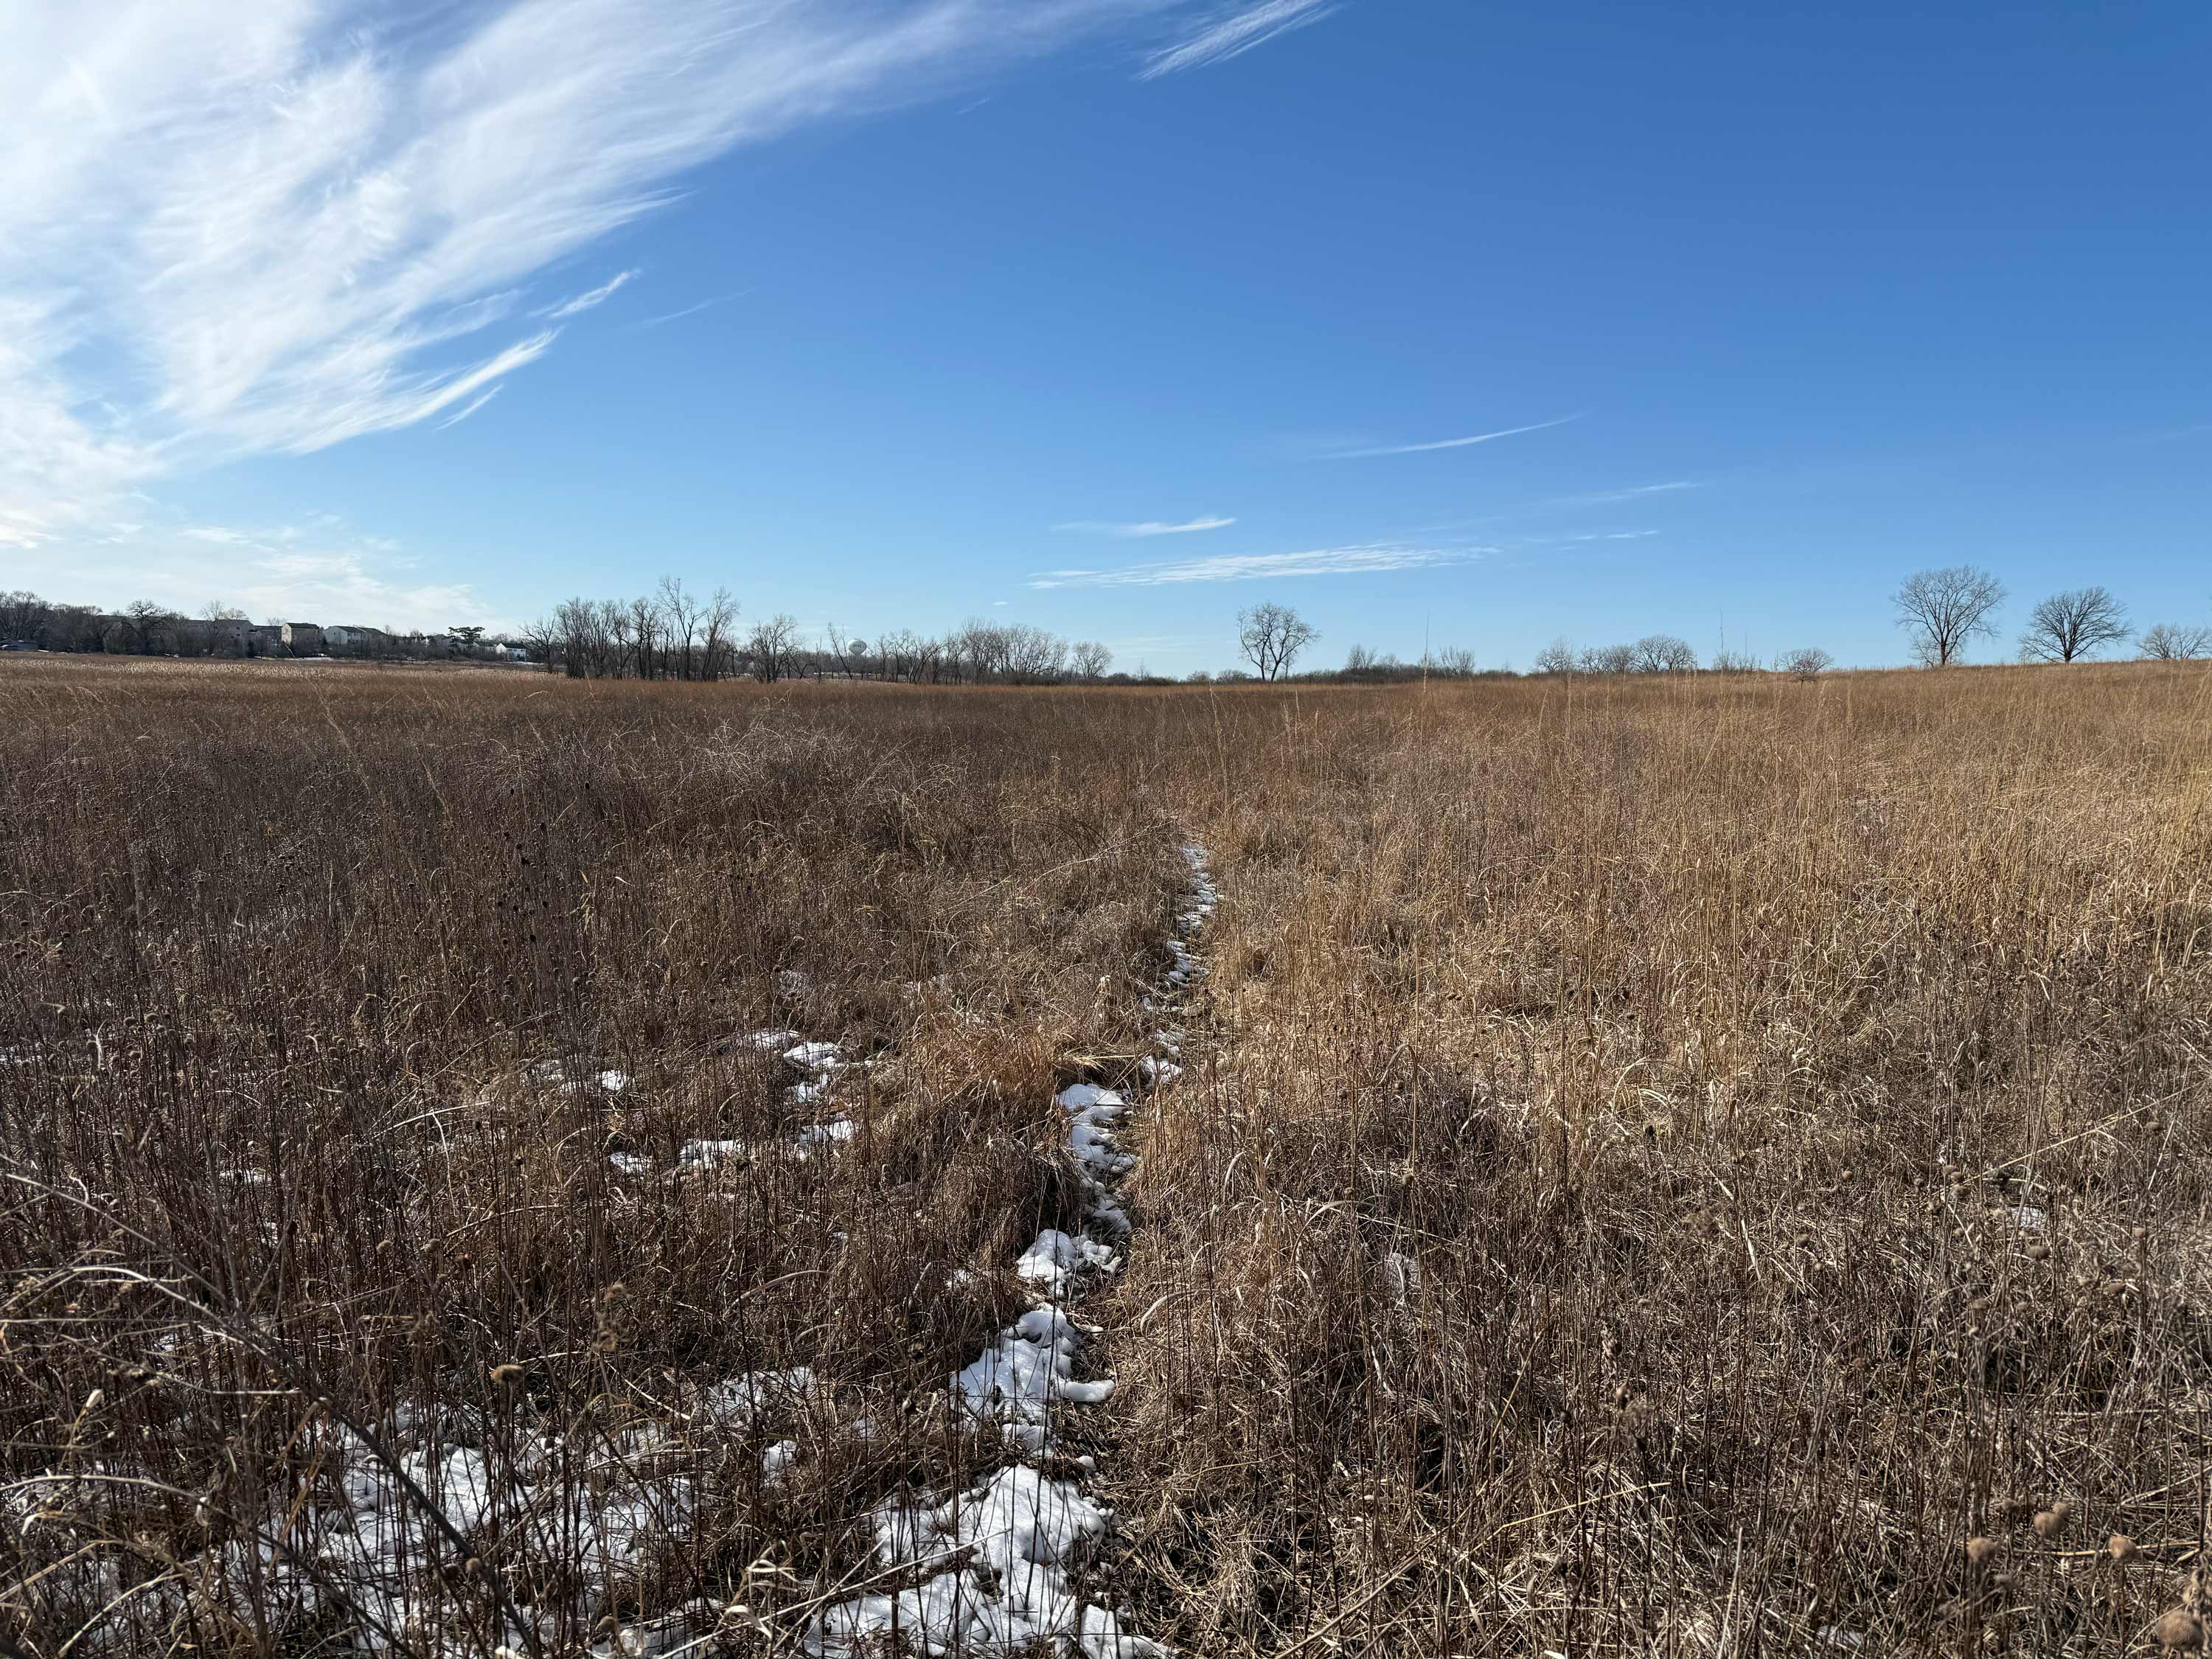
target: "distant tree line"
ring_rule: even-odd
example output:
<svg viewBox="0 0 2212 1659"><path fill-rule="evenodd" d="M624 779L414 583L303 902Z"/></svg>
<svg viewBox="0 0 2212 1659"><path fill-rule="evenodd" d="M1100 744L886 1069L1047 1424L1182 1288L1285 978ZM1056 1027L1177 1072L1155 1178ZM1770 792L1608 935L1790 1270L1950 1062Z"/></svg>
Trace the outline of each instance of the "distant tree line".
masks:
<svg viewBox="0 0 2212 1659"><path fill-rule="evenodd" d="M810 641L796 618L785 612L743 624L738 605L725 587L703 599L690 593L679 580L666 577L652 596L624 600L569 599L526 632L535 654L550 671L575 678L717 681L747 677L768 684L787 679L869 679L908 684L1029 684L1130 681L1131 677L1109 675L1113 653L1101 643L1069 640L1033 625L973 619L940 635L927 635L908 629L886 631L872 642L830 624Z"/></svg>
<svg viewBox="0 0 2212 1659"><path fill-rule="evenodd" d="M925 684L1170 684L1139 666L1134 674L1113 672L1109 648L1028 624L972 619L939 635L889 629L872 642L830 625L811 638L787 612L746 623L726 587L702 598L666 577L651 595L628 599L568 599L516 639L488 638L483 626L462 624L440 633L397 632L367 626L250 621L240 610L214 603L192 617L143 599L114 612L46 600L27 591L0 592L0 649L187 656L339 656L391 660L526 659L574 678L688 680L834 678ZM1297 662L1322 636L1295 609L1267 601L1237 613L1237 646L1247 667L1188 675L1194 683L1304 681L1379 684L1482 675L1471 652L1455 647L1429 651L1411 663L1354 643L1340 668L1297 672ZM2133 639L2142 659L2173 662L2212 658L2212 626L2162 623L2134 634L2124 607L2106 587L2096 586L2054 593L2034 605L2018 644L2021 661L2073 664ZM1835 665L1820 647L1796 647L1765 663L1744 652L1719 651L1706 665L1686 639L1657 632L1628 643L1582 647L1563 635L1537 652L1535 674L1617 677L1776 672L1812 681ZM1966 565L1914 572L1891 598L1917 663L1941 668L1960 663L1974 640L1994 637L2006 590L1990 573Z"/></svg>
<svg viewBox="0 0 2212 1659"><path fill-rule="evenodd" d="M1534 662L1536 673L1552 675L1575 673L1593 676L1625 676L1633 674L1679 674L1696 672L1700 665L1698 653L1686 641L1670 634L1652 634L1631 643L1580 647L1564 636L1555 639L1540 650Z"/></svg>

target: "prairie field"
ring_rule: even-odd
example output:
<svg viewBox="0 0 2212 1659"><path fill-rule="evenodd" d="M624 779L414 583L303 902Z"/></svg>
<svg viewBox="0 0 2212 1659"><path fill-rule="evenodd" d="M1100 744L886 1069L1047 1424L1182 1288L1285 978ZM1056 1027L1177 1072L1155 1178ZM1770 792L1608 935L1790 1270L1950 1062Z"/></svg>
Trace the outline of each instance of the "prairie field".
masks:
<svg viewBox="0 0 2212 1659"><path fill-rule="evenodd" d="M149 661L0 664L0 1654L453 1656L708 1654L1462 1655L2112 1654L2194 1644L2212 1436L2212 673L2191 663L1827 676L1567 676L1377 688L1007 689L576 681L529 672Z"/></svg>

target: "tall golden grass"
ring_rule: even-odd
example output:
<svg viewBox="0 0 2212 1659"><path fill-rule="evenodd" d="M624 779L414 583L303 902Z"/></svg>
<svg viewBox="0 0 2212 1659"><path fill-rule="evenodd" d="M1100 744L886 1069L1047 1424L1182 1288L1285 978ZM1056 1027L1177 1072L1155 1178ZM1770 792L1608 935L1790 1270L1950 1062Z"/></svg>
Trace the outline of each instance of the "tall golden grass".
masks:
<svg viewBox="0 0 2212 1659"><path fill-rule="evenodd" d="M26 1651L311 1653L356 1639L363 1610L288 1580L283 1522L356 1431L392 1463L464 1437L489 1463L553 1444L575 1492L687 1479L699 1512L611 1578L525 1516L448 1539L417 1504L419 1607L393 1650L491 1654L514 1607L561 1609L547 1652L577 1652L696 1597L744 1604L708 1651L793 1649L818 1601L866 1571L869 1510L909 1490L943 1491L999 1455L950 1420L943 1380L1021 1304L1006 1266L1031 1235L1080 1211L1052 1087L1123 1074L1144 1049L1188 835L1210 847L1223 897L1178 1080L1153 1092L1137 1126L1128 1268L1093 1310L1120 1393L1081 1423L1122 1530L1092 1575L1147 1633L1201 1653L2117 1652L2192 1598L2204 1522L2206 1089L2212 1079L2212 679L2185 665L1832 677L1151 692L580 685L530 676L155 665L9 664L0 674L0 1431L11 1486L0 1632ZM687 1142L787 1142L792 1071L741 1037L786 1025L876 1057L843 1154L678 1168ZM816 1373L793 1415L732 1425L699 1408L709 1383L791 1365Z"/></svg>

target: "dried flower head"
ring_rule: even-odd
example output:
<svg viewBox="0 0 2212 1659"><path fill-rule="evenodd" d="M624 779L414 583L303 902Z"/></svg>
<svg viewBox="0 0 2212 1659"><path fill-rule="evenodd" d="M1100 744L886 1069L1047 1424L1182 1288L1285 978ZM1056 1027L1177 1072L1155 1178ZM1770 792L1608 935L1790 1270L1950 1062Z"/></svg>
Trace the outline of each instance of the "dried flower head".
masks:
<svg viewBox="0 0 2212 1659"><path fill-rule="evenodd" d="M2203 1627L2197 1615L2185 1607L2176 1607L2163 1614L2154 1627L2156 1638L2161 1646L2169 1650L2182 1650L2200 1647L2203 1638Z"/></svg>

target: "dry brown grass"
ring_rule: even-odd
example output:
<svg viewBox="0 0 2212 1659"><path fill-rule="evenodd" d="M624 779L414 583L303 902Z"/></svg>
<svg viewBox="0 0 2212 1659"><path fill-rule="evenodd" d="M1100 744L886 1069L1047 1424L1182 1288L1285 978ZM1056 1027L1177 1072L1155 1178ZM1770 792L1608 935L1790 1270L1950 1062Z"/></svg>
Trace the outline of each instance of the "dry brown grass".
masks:
<svg viewBox="0 0 2212 1659"><path fill-rule="evenodd" d="M1197 1653L2118 1652L2187 1596L2204 1522L2206 1088L2212 1079L2212 679L2188 666L1388 690L1036 693L582 686L526 676L15 664L0 673L0 1153L18 1181L0 1229L0 1436L33 1513L3 1606L40 1659L125 1589L76 1651L324 1652L359 1621L241 1562L349 1421L393 1456L464 1438L495 1463L535 1436L574 1456L579 1492L618 1484L623 1458L683 1466L701 1512L640 1571L583 1596L561 1643L700 1594L743 1596L763 1615L729 1650L791 1645L806 1601L860 1569L869 1506L988 1460L945 1419L942 1379L1019 1304L1006 1265L1033 1231L1075 1211L1051 1085L1138 1050L1187 833L1209 845L1224 896L1186 1075L1147 1106L1131 1266L1097 1313L1122 1392L1084 1423L1125 1524L1107 1573L1145 1631ZM785 1024L877 1054L859 1144L834 1160L763 1157L675 1183L619 1179L610 1152L665 1165L685 1140L787 1134L789 1073L731 1037ZM564 1604L584 1569L526 1516L494 1516L483 1537L433 1540L419 1650L489 1653L501 1597ZM821 1379L781 1419L735 1427L696 1411L704 1383L803 1364ZM617 1097L526 1082L541 1060L635 1076ZM763 1482L759 1455L782 1437L803 1446L788 1480Z"/></svg>
<svg viewBox="0 0 2212 1659"><path fill-rule="evenodd" d="M2177 1596L2202 1536L2208 1299L2204 1115L2212 1068L2212 679L2135 669L1568 689L1555 684L1358 699L1236 699L1221 753L1237 761L1203 823L1226 899L1215 933L1212 1059L1163 1109L1137 1188L1147 1211L1116 1359L1127 1382L1115 1456L1156 1628L1197 1650L1500 1652L2118 1651ZM2112 1532L2157 1543L2123 1570L2095 1547ZM1984 1531L2002 1553L1971 1569L1963 1541Z"/></svg>

